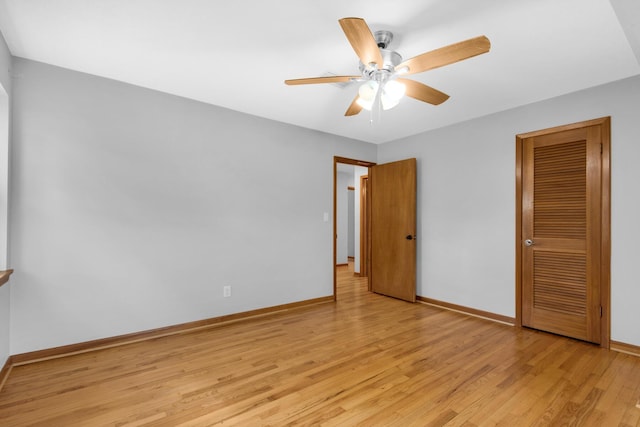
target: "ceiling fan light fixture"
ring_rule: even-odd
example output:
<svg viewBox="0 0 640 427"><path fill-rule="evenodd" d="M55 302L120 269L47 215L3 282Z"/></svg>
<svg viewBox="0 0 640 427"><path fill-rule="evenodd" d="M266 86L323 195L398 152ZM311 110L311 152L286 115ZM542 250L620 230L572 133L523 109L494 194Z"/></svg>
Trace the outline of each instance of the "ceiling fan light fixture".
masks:
<svg viewBox="0 0 640 427"><path fill-rule="evenodd" d="M399 104L399 100L386 97L384 95L381 97L381 101L383 110L387 110L391 109L395 107Z"/></svg>
<svg viewBox="0 0 640 427"><path fill-rule="evenodd" d="M383 110L388 110L397 106L402 98L405 94L406 88L404 84L394 80L391 80L384 83L382 87L382 92L380 95L380 100ZM369 112L371 110L376 99L377 93L380 87L379 83L373 80L369 80L359 87L359 96L356 103Z"/></svg>
<svg viewBox="0 0 640 427"><path fill-rule="evenodd" d="M371 111L373 104L373 100L369 101L366 100L360 97L358 97L358 98L356 101L357 104L364 109L368 111Z"/></svg>
<svg viewBox="0 0 640 427"><path fill-rule="evenodd" d="M406 88L404 84L392 80L387 82L384 86L382 90L381 97L381 102L383 110L388 110L397 106L404 95Z"/></svg>
<svg viewBox="0 0 640 427"><path fill-rule="evenodd" d="M384 101L385 97L396 102L397 103L405 94L406 90L406 86L402 83L395 80L390 80L385 83L383 90L382 96Z"/></svg>
<svg viewBox="0 0 640 427"><path fill-rule="evenodd" d="M378 82L373 80L369 80L362 84L359 88L359 96L364 99L373 101L376 95L379 86Z"/></svg>

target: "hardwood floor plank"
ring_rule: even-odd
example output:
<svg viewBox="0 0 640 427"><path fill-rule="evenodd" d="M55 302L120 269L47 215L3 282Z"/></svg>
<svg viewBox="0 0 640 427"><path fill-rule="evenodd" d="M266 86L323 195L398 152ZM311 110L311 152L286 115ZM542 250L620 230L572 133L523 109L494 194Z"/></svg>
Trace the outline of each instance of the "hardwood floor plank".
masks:
<svg viewBox="0 0 640 427"><path fill-rule="evenodd" d="M528 329L520 329L428 305L408 303L367 292L366 278L354 277L349 267L338 269L338 299L336 303L307 306L217 326L96 351L13 367L0 394L0 425L133 426L271 425L382 426L544 426L560 424L592 426L640 426L640 408L634 407L640 395L640 359L627 354L611 352L589 344Z"/></svg>

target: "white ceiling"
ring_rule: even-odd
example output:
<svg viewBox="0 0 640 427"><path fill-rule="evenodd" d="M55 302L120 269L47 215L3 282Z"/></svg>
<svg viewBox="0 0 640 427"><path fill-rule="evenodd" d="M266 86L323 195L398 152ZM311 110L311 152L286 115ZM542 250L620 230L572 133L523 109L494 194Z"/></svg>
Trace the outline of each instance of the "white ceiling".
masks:
<svg viewBox="0 0 640 427"><path fill-rule="evenodd" d="M0 29L14 55L170 93L262 117L369 142L380 143L623 78L640 74L640 0L435 0L325 0L321 2L304 0L109 0L0 0ZM407 59L426 51L483 34L491 40L492 52L412 77L451 95L451 99L437 107L407 98L395 109L384 112L380 120L371 125L367 111L355 117L342 116L358 89L354 83L341 87L334 85L285 86L284 79L339 74L358 74L358 60L337 22L341 17L364 17L372 30L387 29L396 35L391 47Z"/></svg>

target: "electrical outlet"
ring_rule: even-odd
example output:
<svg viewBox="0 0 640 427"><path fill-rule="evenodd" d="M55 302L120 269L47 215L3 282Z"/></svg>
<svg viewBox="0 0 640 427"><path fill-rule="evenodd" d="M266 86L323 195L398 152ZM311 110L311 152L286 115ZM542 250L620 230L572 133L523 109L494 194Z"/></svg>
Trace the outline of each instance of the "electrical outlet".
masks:
<svg viewBox="0 0 640 427"><path fill-rule="evenodd" d="M230 297L231 295L231 286L224 286L223 289L223 297Z"/></svg>

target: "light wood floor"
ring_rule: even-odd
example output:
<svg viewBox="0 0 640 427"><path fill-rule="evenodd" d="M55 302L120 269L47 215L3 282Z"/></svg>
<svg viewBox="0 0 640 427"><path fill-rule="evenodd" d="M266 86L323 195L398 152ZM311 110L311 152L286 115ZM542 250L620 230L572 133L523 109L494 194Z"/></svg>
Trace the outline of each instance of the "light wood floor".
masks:
<svg viewBox="0 0 640 427"><path fill-rule="evenodd" d="M340 268L339 302L303 308L189 333L14 368L0 395L0 426L40 425L45 426L202 426L209 425L276 426L286 425L445 426L561 426L640 426L640 409L635 407L640 394L640 358L605 350L588 344L548 334L515 328L421 304L412 304L367 293L365 280L354 278L348 268Z"/></svg>

